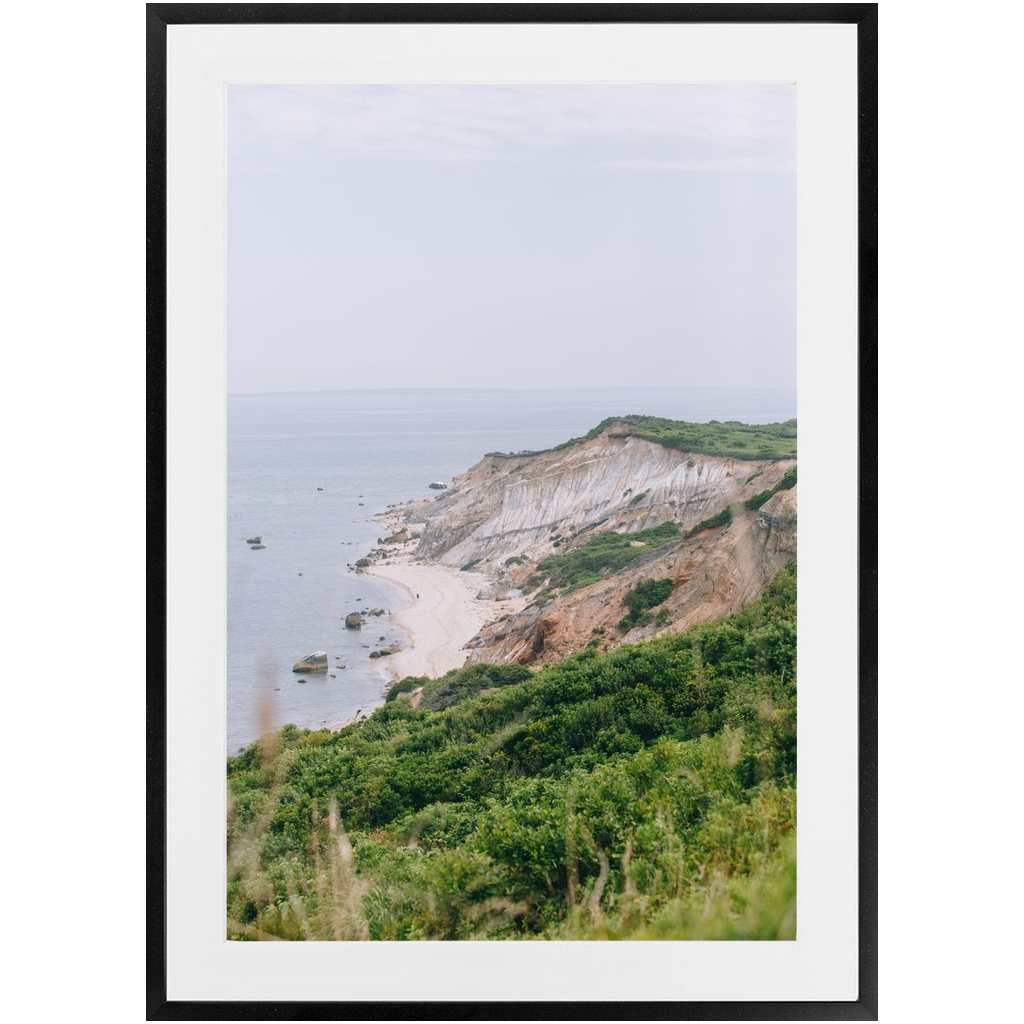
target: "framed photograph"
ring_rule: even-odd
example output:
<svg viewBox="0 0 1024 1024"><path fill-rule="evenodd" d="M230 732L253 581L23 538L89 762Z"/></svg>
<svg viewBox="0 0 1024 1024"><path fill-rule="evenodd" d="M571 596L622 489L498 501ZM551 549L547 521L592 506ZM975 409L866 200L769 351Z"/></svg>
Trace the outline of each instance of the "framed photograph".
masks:
<svg viewBox="0 0 1024 1024"><path fill-rule="evenodd" d="M149 747L149 1019L876 1019L876 4L695 4L148 4L150 606Z"/></svg>

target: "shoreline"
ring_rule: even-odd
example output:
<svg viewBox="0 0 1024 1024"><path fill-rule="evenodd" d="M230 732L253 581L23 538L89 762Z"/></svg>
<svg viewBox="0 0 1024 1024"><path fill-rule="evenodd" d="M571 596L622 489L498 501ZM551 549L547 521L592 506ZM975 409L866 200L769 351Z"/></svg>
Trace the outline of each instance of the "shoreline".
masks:
<svg viewBox="0 0 1024 1024"><path fill-rule="evenodd" d="M435 563L413 561L410 556L398 556L383 564L376 564L364 570L368 574L396 585L406 593L408 604L391 614L391 620L408 635L408 645L385 660L393 682L408 676L438 677L465 664L470 652L464 645L480 632L482 626L507 610L504 606L510 602L479 601L475 595L489 581L480 573L462 573L456 568Z"/></svg>
<svg viewBox="0 0 1024 1024"><path fill-rule="evenodd" d="M465 664L470 654L465 645L476 636L484 625L505 614L518 612L527 603L524 597L499 601L478 599L476 595L493 581L484 573L463 571L456 567L417 559L415 555L416 541L411 539L396 546L387 558L375 562L361 571L399 587L408 596L406 605L391 614L390 619L408 636L407 644L386 659L392 682L410 676L438 677ZM412 530L422 529L422 524L411 524L410 503L403 507L390 509L379 515L377 520L394 532L404 528Z"/></svg>
<svg viewBox="0 0 1024 1024"><path fill-rule="evenodd" d="M363 719L385 703L385 697L392 684L408 676L436 678L465 664L471 652L465 645L477 635L485 624L503 615L520 611L528 602L522 597L500 601L477 599L477 593L493 581L486 573L464 572L453 566L415 559L416 542L411 540L395 546L386 558L358 571L394 585L406 595L406 604L388 614L389 620L405 634L406 640L397 652L379 661L386 680L379 699L346 720L327 726L334 732ZM373 518L394 532L409 525L406 508L384 511Z"/></svg>

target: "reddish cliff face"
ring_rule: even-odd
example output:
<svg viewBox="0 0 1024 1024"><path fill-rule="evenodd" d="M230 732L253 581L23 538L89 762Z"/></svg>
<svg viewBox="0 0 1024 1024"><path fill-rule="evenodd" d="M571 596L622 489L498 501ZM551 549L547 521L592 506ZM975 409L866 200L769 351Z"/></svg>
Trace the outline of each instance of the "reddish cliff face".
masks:
<svg viewBox="0 0 1024 1024"><path fill-rule="evenodd" d="M591 644L602 651L662 634L681 632L691 625L735 612L757 596L780 568L796 557L796 488L778 493L759 510L737 510L730 525L708 529L695 536L659 546L605 580L546 601L532 603L519 614L484 628L469 661L532 663L556 661ZM673 586L670 596L653 610L657 613L649 624L626 630L618 625L627 612L622 599L640 580L671 579Z"/></svg>

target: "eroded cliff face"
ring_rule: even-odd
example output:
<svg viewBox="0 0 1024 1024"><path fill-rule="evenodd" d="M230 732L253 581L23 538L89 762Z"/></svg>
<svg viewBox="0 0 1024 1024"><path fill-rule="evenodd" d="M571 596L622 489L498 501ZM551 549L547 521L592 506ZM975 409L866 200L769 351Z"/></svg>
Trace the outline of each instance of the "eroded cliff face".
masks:
<svg viewBox="0 0 1024 1024"><path fill-rule="evenodd" d="M656 547L610 578L545 602L534 602L517 615L484 627L468 661L530 664L556 661L591 644L602 651L655 636L681 632L695 624L733 613L757 597L780 568L796 557L796 488L775 494L760 510L736 512L730 525L708 529L695 536ZM672 579L672 594L655 611L664 613L664 620L625 631L618 626L626 611L622 599L641 579Z"/></svg>
<svg viewBox="0 0 1024 1024"><path fill-rule="evenodd" d="M525 456L488 456L456 479L441 498L411 507L405 515L421 534L416 557L486 572L492 577L494 597L532 586L535 595L545 594L544 585L537 586L538 565L545 557L574 550L599 532L634 533L672 521L683 532L731 507L733 522L644 551L624 569L592 585L547 599L538 597L519 614L487 626L474 641L470 661L529 663L557 660L592 643L603 649L665 633L678 632L695 623L736 611L758 595L779 568L796 556L796 489L779 491L756 511L745 508L745 500L762 491L774 489L796 460L747 460L679 451L633 436L617 436L613 425L598 437L555 451ZM674 585L659 621L625 632L619 628L625 593L641 579L670 578Z"/></svg>
<svg viewBox="0 0 1024 1024"><path fill-rule="evenodd" d="M477 561L482 569L516 556L535 561L549 554L587 532L599 529L633 532L673 520L686 530L729 504L775 485L795 460L770 462L716 457L678 451L634 436L618 437L612 428L596 438L562 450L531 456L488 456L454 481L451 489L427 510L418 555L458 566Z"/></svg>

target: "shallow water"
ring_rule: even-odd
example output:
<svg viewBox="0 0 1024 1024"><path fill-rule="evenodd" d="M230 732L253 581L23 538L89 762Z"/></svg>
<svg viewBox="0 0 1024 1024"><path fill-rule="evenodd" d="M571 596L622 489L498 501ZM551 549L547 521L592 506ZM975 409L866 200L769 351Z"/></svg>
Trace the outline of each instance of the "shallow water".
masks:
<svg viewBox="0 0 1024 1024"><path fill-rule="evenodd" d="M434 495L427 485L462 472L491 450L543 449L588 431L606 416L639 413L699 421L732 419L756 423L787 419L796 415L796 392L776 389L628 389L530 391L394 390L236 395L228 396L227 565L228 592L227 751L233 753L259 735L262 723L276 728L288 722L311 728L340 721L380 704L387 667L368 658L371 643L400 636L385 618L371 620L361 631L345 630L344 615L359 608L401 608L405 596L390 584L352 573L348 568L372 546L383 529L370 518L389 504ZM292 673L292 664L314 650L327 650L335 677ZM265 550L251 550L245 539L260 534Z"/></svg>

